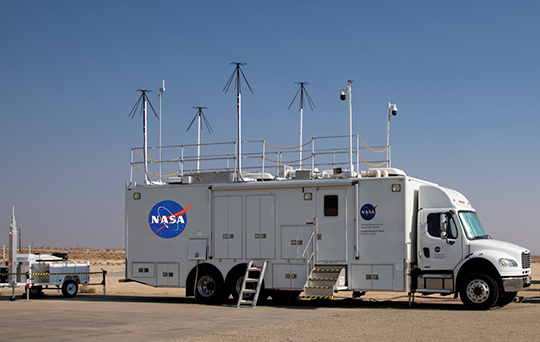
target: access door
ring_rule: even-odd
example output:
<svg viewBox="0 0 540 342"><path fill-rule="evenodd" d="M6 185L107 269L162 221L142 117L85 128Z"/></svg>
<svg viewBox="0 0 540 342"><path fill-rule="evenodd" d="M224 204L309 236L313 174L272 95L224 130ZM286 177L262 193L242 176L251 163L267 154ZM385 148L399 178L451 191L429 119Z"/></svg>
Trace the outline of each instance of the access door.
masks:
<svg viewBox="0 0 540 342"><path fill-rule="evenodd" d="M219 259L238 259L242 258L242 223L242 196L216 196L214 199L214 213L213 217L214 231L215 257Z"/></svg>
<svg viewBox="0 0 540 342"><path fill-rule="evenodd" d="M252 259L275 259L275 223L276 219L275 200L275 195L250 195L246 197L246 226L247 233L246 237L247 243L247 258Z"/></svg>
<svg viewBox="0 0 540 342"><path fill-rule="evenodd" d="M317 189L317 202L316 239L316 260L320 262L338 262L345 261L346 257L346 222L347 218L346 201L346 189L342 188L332 189Z"/></svg>
<svg viewBox="0 0 540 342"><path fill-rule="evenodd" d="M462 259L463 253L463 236L455 216L446 211L434 209L424 209L419 211L418 224L418 228L419 244L418 248L419 256L419 263L421 268L426 271L446 271L453 270L459 263ZM446 215L447 223L446 238L441 238L441 214Z"/></svg>

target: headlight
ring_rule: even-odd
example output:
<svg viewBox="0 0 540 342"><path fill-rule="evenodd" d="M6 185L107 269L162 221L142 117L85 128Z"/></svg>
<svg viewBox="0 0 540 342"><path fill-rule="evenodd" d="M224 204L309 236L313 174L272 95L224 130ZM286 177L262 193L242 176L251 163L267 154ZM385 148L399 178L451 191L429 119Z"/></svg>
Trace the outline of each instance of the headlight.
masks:
<svg viewBox="0 0 540 342"><path fill-rule="evenodd" d="M507 258L500 258L498 261L499 265L505 267L517 267L518 265L516 260Z"/></svg>

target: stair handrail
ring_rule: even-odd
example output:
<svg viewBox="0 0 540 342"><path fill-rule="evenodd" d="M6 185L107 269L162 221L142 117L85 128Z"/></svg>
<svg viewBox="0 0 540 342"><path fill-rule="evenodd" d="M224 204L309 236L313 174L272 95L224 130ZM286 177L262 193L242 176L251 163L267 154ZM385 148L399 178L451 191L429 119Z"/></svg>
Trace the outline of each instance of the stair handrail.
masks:
<svg viewBox="0 0 540 342"><path fill-rule="evenodd" d="M307 244L306 245L306 246L301 256L303 259L305 255L307 251L307 250L312 242L315 235L315 231L313 231Z"/></svg>
<svg viewBox="0 0 540 342"><path fill-rule="evenodd" d="M314 239L317 228L317 218L313 218L313 230L311 235L301 256L303 258L304 258L309 247L313 242L313 247L311 255L307 258L306 259L306 275L308 279L313 266L315 266L311 264L314 263L315 255L315 250Z"/></svg>

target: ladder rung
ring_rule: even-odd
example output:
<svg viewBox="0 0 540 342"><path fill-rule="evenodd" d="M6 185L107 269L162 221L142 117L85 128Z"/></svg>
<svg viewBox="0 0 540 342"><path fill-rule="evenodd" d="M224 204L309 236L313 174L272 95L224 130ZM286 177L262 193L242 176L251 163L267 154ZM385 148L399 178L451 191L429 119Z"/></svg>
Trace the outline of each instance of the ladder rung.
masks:
<svg viewBox="0 0 540 342"><path fill-rule="evenodd" d="M255 266L253 259L247 266L241 291L240 291L238 300L237 307L239 307L243 304L251 304L252 308L256 306L257 300L260 293L265 272L268 260L264 260L261 266ZM250 272L259 272L258 278L249 278ZM253 284L257 284L255 289L253 288L246 288L247 283ZM248 295L246 294L253 295L252 300L244 299L244 295ZM261 262L258 260L257 265Z"/></svg>

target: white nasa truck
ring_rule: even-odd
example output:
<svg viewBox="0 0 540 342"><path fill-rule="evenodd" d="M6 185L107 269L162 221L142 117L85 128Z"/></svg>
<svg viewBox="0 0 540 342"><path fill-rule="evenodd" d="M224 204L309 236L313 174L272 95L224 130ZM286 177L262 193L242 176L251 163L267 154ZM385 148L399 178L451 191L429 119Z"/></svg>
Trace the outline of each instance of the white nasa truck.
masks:
<svg viewBox="0 0 540 342"><path fill-rule="evenodd" d="M234 172L200 172L170 178L165 183L138 185L130 182L126 188L126 280L158 287L186 287L186 296L194 296L201 303L219 304L231 294L236 299L240 297L248 263L253 260L263 260L268 267L259 280L263 289L261 296L277 299L295 298L303 292L305 298L331 298L337 290L350 290L357 296L369 291L405 291L413 301L415 294L435 294L459 296L466 306L473 309L485 309L510 303L519 291L531 284L531 259L529 250L513 244L491 239L484 229L474 209L466 198L458 192L433 183L410 177L403 171L395 168L371 169L350 177L337 168L321 175L313 171L292 171L278 179L262 173L243 176L251 181L237 182Z"/></svg>

